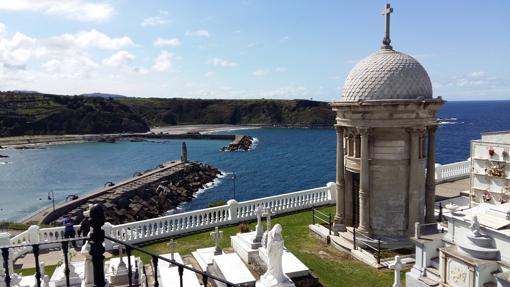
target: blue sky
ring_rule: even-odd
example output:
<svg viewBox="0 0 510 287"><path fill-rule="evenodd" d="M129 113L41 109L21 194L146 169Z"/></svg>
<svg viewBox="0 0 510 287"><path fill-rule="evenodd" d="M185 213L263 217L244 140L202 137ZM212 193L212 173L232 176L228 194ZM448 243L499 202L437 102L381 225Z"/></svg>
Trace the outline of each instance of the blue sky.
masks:
<svg viewBox="0 0 510 287"><path fill-rule="evenodd" d="M248 98L301 98L330 101L340 98L344 80L355 63L379 49L383 35L383 18L381 11L387 1L301 1L295 0L239 1L131 1L123 0L101 1L67 0L0 0L0 90L35 90L48 93L73 94L92 92L114 93L139 97ZM394 11L391 20L391 38L394 49L411 55L418 59L427 70L433 82L434 94L448 100L510 99L510 16L510 1L400 1L390 1Z"/></svg>

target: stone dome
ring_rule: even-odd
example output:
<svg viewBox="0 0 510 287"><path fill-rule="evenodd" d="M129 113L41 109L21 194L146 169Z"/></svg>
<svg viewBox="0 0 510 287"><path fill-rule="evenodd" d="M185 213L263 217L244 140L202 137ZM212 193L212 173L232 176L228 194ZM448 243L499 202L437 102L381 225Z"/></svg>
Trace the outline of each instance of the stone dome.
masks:
<svg viewBox="0 0 510 287"><path fill-rule="evenodd" d="M423 67L417 60L410 56L391 49L382 49L377 52L358 62L350 72L346 80L343 88L342 101L375 100L387 100L404 99L408 100L423 99L432 99L432 87L430 79L426 71Z"/></svg>

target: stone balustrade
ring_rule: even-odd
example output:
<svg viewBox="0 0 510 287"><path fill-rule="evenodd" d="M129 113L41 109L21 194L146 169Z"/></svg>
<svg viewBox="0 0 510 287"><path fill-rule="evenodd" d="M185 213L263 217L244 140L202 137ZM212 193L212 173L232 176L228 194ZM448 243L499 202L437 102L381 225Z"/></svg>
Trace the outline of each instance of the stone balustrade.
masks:
<svg viewBox="0 0 510 287"><path fill-rule="evenodd" d="M439 164L436 164L435 169L436 173L435 175L436 183L440 183L469 177L470 173L471 164L471 160L469 159L464 161L447 164L443 165Z"/></svg>
<svg viewBox="0 0 510 287"><path fill-rule="evenodd" d="M271 210L273 215L307 209L316 206L331 204L335 203L336 186L332 182L323 187L289 193L240 202L230 199L226 205L181 213L118 225L106 223L103 227L105 234L119 240L133 244L189 233L221 226L236 224L240 222L256 219L256 208L260 206ZM63 227L41 228L34 225L24 232L10 239L12 244L18 244L35 243L58 240L63 238ZM32 251L30 247L25 247L14 250L13 259ZM107 240L104 245L107 250L113 249L113 243ZM46 245L41 245L41 249L53 248L58 246Z"/></svg>

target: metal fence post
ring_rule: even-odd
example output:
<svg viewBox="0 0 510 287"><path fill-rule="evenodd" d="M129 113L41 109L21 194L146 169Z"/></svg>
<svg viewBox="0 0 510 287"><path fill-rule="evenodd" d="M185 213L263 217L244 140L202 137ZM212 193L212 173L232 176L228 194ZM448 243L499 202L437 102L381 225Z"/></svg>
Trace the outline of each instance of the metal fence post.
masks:
<svg viewBox="0 0 510 287"><path fill-rule="evenodd" d="M103 224L104 226L105 220L104 210L101 204L94 204L90 210L91 223L92 231L90 237L90 241L91 245L90 254L92 257L93 268L94 278L94 287L105 287L104 262L104 255L105 249L103 245L104 239L104 232L102 229Z"/></svg>
<svg viewBox="0 0 510 287"><path fill-rule="evenodd" d="M353 231L353 246L354 250L357 250L356 237L356 229L354 226Z"/></svg>
<svg viewBox="0 0 510 287"><path fill-rule="evenodd" d="M443 209L441 201L439 204L439 212L437 221L441 222L443 217Z"/></svg>
<svg viewBox="0 0 510 287"><path fill-rule="evenodd" d="M329 213L328 218L329 236L330 234L331 236L332 230L332 218L331 213Z"/></svg>

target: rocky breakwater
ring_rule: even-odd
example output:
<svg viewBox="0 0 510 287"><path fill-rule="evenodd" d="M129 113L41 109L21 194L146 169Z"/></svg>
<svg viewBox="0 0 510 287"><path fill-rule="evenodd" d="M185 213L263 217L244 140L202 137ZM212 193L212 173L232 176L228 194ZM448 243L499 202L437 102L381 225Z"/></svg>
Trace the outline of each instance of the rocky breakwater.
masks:
<svg viewBox="0 0 510 287"><path fill-rule="evenodd" d="M212 182L221 173L218 169L206 164L188 161L190 162L182 162L170 168L160 172L156 172L148 176L145 175L155 170L147 171L143 174L138 176L140 180L135 179L127 183L118 184L118 186L112 186L109 191L96 197L89 199L78 207L68 212L75 218L75 222L80 222L83 217L83 211L87 209L89 204L100 203L105 207L105 212L106 220L113 224L119 224L157 217L170 210L176 208L180 203L191 201L196 192ZM57 224L61 223L62 218L58 218Z"/></svg>
<svg viewBox="0 0 510 287"><path fill-rule="evenodd" d="M224 151L248 151L252 147L253 141L253 137L245 135L236 135L235 139L230 143L221 149Z"/></svg>

